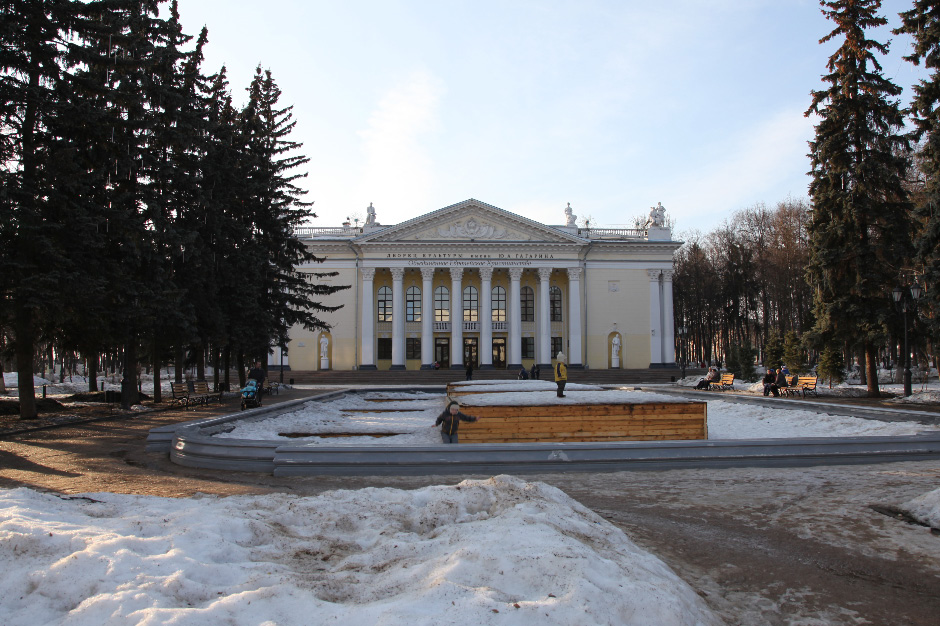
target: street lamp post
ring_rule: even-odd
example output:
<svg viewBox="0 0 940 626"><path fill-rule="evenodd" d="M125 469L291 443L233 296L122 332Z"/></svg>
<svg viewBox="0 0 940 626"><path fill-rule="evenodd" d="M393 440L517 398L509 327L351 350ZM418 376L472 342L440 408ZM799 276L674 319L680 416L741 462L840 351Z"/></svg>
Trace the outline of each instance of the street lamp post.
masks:
<svg viewBox="0 0 940 626"><path fill-rule="evenodd" d="M922 288L915 282L910 288L897 286L892 292L893 300L898 307L902 314L904 331L903 339L904 359L904 368L903 383L904 389L903 393L905 397L912 395L910 349L908 341L908 333L907 314L910 309L916 312L917 303L923 294Z"/></svg>

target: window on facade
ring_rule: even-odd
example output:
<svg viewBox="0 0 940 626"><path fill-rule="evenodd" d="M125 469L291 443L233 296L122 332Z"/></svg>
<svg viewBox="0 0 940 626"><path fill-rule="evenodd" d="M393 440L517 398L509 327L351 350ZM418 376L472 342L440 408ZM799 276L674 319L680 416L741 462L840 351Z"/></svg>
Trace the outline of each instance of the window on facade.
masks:
<svg viewBox="0 0 940 626"><path fill-rule="evenodd" d="M521 288L520 292L521 304L521 321L526 322L535 322L534 313L534 290L530 287L526 286Z"/></svg>
<svg viewBox="0 0 940 626"><path fill-rule="evenodd" d="M552 322L563 321L562 316L562 293L559 287L554 286L549 288L550 312L550 319Z"/></svg>
<svg viewBox="0 0 940 626"><path fill-rule="evenodd" d="M435 289L434 295L435 321L442 322L450 321L450 298L449 289L444 286L440 286Z"/></svg>
<svg viewBox="0 0 940 626"><path fill-rule="evenodd" d="M378 312L378 322L392 322L392 288L385 286L379 289L377 302Z"/></svg>
<svg viewBox="0 0 940 626"><path fill-rule="evenodd" d="M406 322L420 322L422 312L421 289L415 286L413 286L408 288L406 295Z"/></svg>
<svg viewBox="0 0 940 626"><path fill-rule="evenodd" d="M478 290L472 286L466 286L463 291L463 321L478 321L479 308L478 297Z"/></svg>
<svg viewBox="0 0 940 626"><path fill-rule="evenodd" d="M551 339L551 358L555 358L559 352L563 352L563 337L556 337L552 336Z"/></svg>
<svg viewBox="0 0 940 626"><path fill-rule="evenodd" d="M382 360L390 360L392 357L392 338L377 338L377 359Z"/></svg>
<svg viewBox="0 0 940 626"><path fill-rule="evenodd" d="M527 359L534 359L535 351L535 337L521 337L521 346L522 358Z"/></svg>
<svg viewBox="0 0 940 626"><path fill-rule="evenodd" d="M406 338L406 359L421 359L421 338Z"/></svg>
<svg viewBox="0 0 940 626"><path fill-rule="evenodd" d="M491 301L492 305L492 321L497 322L502 322L506 321L506 292L504 288L500 286L497 286L492 289Z"/></svg>

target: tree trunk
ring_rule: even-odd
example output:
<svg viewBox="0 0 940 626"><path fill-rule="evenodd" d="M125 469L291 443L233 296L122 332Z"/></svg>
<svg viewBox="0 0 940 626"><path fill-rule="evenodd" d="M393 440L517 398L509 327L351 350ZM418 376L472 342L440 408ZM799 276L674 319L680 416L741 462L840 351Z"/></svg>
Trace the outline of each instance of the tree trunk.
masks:
<svg viewBox="0 0 940 626"><path fill-rule="evenodd" d="M194 347L194 351L196 359L196 370L197 372L196 379L200 381L205 381L205 350L204 345L201 344Z"/></svg>
<svg viewBox="0 0 940 626"><path fill-rule="evenodd" d="M224 382L226 390L231 391L230 382L231 352L229 346L224 349L223 361L224 375Z"/></svg>
<svg viewBox="0 0 940 626"><path fill-rule="evenodd" d="M95 352L86 357L87 361L86 371L88 378L88 390L91 392L97 392L98 390L97 378L98 368L98 356Z"/></svg>
<svg viewBox="0 0 940 626"><path fill-rule="evenodd" d="M128 410L134 405L139 404L139 394L137 386L137 343L136 336L132 333L126 344L124 352L123 369L123 376L121 390L121 405L122 409Z"/></svg>
<svg viewBox="0 0 940 626"><path fill-rule="evenodd" d="M38 415L33 377L34 371L34 339L31 313L24 306L17 306L15 336L15 354L18 377L18 390L20 406L20 419L25 420L37 419Z"/></svg>
<svg viewBox="0 0 940 626"><path fill-rule="evenodd" d="M237 363L239 382L239 387L244 387L246 383L246 378L245 361L244 354L239 350L237 357Z"/></svg>
<svg viewBox="0 0 940 626"><path fill-rule="evenodd" d="M154 389L153 394L153 402L156 404L162 402L161 373L160 375L160 354L161 354L156 337L155 337L152 344L152 356L153 378L153 385Z"/></svg>
<svg viewBox="0 0 940 626"><path fill-rule="evenodd" d="M214 389L219 392L220 389L220 357L219 352L217 348L213 347L212 352L212 364L214 371Z"/></svg>
<svg viewBox="0 0 940 626"><path fill-rule="evenodd" d="M866 364L868 379L867 385L868 397L873 398L877 398L881 397L879 388L878 375L878 356L876 347L870 343L866 343L865 348Z"/></svg>
<svg viewBox="0 0 940 626"><path fill-rule="evenodd" d="M175 363L175 368L174 381L177 383L183 383L183 373L185 358L185 353L182 344L176 346Z"/></svg>

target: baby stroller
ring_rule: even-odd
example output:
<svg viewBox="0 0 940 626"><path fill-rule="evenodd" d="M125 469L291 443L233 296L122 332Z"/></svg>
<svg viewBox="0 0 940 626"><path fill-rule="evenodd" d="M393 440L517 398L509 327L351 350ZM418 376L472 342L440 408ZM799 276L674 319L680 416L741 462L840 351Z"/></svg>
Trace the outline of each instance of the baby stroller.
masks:
<svg viewBox="0 0 940 626"><path fill-rule="evenodd" d="M242 398L241 405L241 409L260 407L261 405L261 390L258 381L254 379L248 379L245 387L241 391Z"/></svg>

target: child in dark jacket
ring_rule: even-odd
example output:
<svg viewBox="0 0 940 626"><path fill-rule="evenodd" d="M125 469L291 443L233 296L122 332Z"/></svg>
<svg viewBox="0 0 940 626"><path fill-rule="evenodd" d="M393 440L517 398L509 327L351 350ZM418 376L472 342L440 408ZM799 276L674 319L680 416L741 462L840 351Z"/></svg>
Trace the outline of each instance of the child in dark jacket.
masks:
<svg viewBox="0 0 940 626"><path fill-rule="evenodd" d="M435 427L442 424L441 435L443 443L458 443L459 421L476 422L478 418L464 414L458 410L458 402L452 401L444 411L440 414L435 423Z"/></svg>

